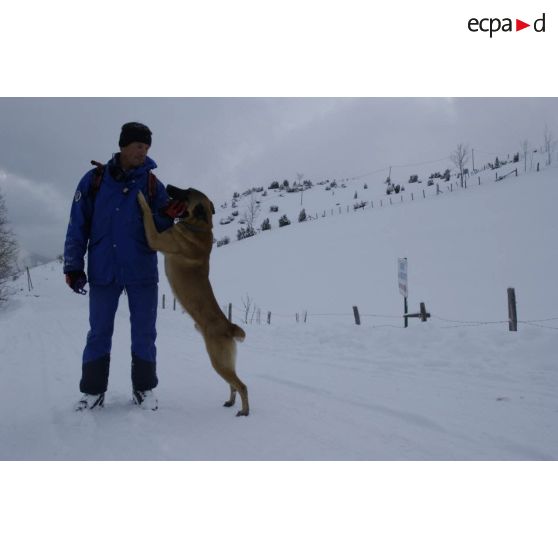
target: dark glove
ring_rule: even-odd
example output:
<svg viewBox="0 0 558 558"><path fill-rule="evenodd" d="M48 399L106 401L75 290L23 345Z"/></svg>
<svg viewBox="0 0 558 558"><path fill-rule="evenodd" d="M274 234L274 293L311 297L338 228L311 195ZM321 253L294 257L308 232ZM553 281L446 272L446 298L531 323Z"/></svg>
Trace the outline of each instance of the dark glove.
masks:
<svg viewBox="0 0 558 558"><path fill-rule="evenodd" d="M170 200L166 206L160 210L161 214L171 218L172 219L180 218L184 216L186 212L187 208L186 202L178 200Z"/></svg>
<svg viewBox="0 0 558 558"><path fill-rule="evenodd" d="M87 291L83 289L87 282L87 277L84 271L70 271L65 274L66 282L71 289L76 293L86 295Z"/></svg>

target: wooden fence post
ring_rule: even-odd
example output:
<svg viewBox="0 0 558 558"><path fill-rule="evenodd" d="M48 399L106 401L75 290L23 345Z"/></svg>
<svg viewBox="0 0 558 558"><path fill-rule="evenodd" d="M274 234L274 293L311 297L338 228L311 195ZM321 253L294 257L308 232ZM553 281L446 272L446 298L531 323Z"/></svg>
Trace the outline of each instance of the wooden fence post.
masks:
<svg viewBox="0 0 558 558"><path fill-rule="evenodd" d="M28 288L29 292L33 290L33 286L30 272L29 267L26 267L28 283Z"/></svg>
<svg viewBox="0 0 558 558"><path fill-rule="evenodd" d="M359 312L357 306L353 306L353 310L355 319L356 325L361 325L360 317Z"/></svg>
<svg viewBox="0 0 558 558"><path fill-rule="evenodd" d="M165 296L167 295L163 294L162 297L162 309L165 309Z"/></svg>
<svg viewBox="0 0 558 558"><path fill-rule="evenodd" d="M509 324L509 331L516 332L517 330L517 314L516 303L515 288L507 288L508 298L508 302Z"/></svg>
<svg viewBox="0 0 558 558"><path fill-rule="evenodd" d="M272 312L268 311L267 318L267 324L269 325L271 322L271 313Z"/></svg>
<svg viewBox="0 0 558 558"><path fill-rule="evenodd" d="M174 298L173 301L173 311L177 310L176 309L176 298Z"/></svg>
<svg viewBox="0 0 558 558"><path fill-rule="evenodd" d="M228 308L228 317L229 321L232 321L232 303L229 303Z"/></svg>

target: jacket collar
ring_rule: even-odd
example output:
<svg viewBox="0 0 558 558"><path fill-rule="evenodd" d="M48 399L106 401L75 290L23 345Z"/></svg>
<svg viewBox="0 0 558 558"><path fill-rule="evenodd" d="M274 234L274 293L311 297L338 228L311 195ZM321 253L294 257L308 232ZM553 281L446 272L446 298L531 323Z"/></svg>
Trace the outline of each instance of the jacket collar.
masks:
<svg viewBox="0 0 558 558"><path fill-rule="evenodd" d="M148 156L142 166L125 171L120 166L120 153L115 153L109 161L108 164L109 171L111 175L115 180L120 181L141 176L158 167L156 162Z"/></svg>

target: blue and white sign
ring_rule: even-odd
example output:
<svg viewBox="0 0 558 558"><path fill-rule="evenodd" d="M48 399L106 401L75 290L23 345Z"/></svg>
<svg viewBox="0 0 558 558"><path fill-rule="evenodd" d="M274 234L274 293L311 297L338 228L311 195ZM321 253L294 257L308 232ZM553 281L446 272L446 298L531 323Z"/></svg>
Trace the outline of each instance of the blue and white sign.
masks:
<svg viewBox="0 0 558 558"><path fill-rule="evenodd" d="M407 263L407 258L398 258L398 274L399 290L402 295L406 298L408 297L408 286Z"/></svg>

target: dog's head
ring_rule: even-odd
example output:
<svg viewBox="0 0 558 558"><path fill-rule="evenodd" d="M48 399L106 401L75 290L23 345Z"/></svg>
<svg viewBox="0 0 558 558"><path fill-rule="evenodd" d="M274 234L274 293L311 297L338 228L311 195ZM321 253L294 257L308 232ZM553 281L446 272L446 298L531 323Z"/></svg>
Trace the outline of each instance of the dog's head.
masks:
<svg viewBox="0 0 558 558"><path fill-rule="evenodd" d="M193 188L183 189L170 185L166 187L167 193L171 199L186 202L187 208L183 220L187 223L200 228L212 230L212 217L215 213L214 205L208 197L200 191Z"/></svg>

